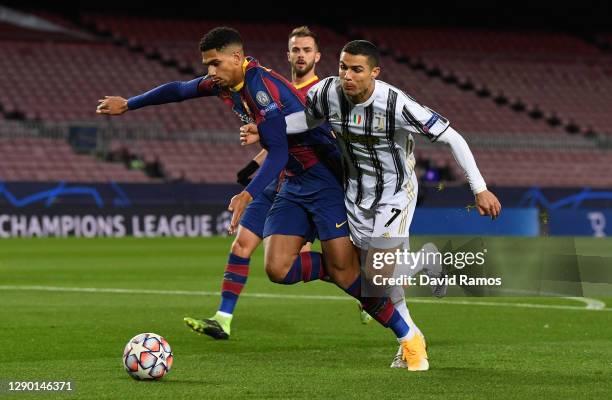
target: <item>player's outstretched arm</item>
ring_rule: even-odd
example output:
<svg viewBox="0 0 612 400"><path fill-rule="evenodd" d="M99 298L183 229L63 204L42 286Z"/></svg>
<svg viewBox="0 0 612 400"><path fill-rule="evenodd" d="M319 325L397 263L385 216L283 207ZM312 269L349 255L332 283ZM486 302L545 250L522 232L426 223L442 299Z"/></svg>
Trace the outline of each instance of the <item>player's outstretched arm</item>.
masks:
<svg viewBox="0 0 612 400"><path fill-rule="evenodd" d="M476 207L481 215L486 215L496 219L501 211L501 204L495 195L487 189L486 184L476 164L474 157L465 140L459 133L449 126L441 135L439 135L437 141L449 145L455 159L464 172L475 196L476 203Z"/></svg>
<svg viewBox="0 0 612 400"><path fill-rule="evenodd" d="M153 105L157 105L175 102L180 102L188 99L206 96L215 95L217 90L210 79L201 77L188 81L179 81L167 83L157 87L142 94L127 99L117 96L106 96L98 101L99 103L96 110L97 114L116 115L121 115L127 111Z"/></svg>

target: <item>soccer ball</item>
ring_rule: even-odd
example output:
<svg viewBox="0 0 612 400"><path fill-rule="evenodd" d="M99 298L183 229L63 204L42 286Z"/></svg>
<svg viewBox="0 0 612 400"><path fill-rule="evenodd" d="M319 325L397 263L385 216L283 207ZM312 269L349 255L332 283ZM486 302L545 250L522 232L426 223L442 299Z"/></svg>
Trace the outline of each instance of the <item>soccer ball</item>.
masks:
<svg viewBox="0 0 612 400"><path fill-rule="evenodd" d="M168 373L173 363L173 354L170 346L164 338L154 333L142 333L132 338L126 345L123 354L123 364L125 369L130 376L135 379L142 380L161 379L164 375Z"/></svg>

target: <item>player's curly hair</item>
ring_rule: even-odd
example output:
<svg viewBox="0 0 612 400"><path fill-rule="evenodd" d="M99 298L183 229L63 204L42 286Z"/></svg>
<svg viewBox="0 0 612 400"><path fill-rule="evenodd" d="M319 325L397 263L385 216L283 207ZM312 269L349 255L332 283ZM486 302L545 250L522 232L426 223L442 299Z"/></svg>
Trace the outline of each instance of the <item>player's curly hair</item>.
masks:
<svg viewBox="0 0 612 400"><path fill-rule="evenodd" d="M346 44L341 51L353 55L363 55L368 58L368 62L372 68L379 66L380 62L380 54L378 48L372 43L368 41L364 40L355 40Z"/></svg>
<svg viewBox="0 0 612 400"><path fill-rule="evenodd" d="M228 46L233 44L242 46L243 42L239 32L235 29L223 26L215 28L210 31L203 36L200 42L200 50L202 52L214 49L219 51Z"/></svg>

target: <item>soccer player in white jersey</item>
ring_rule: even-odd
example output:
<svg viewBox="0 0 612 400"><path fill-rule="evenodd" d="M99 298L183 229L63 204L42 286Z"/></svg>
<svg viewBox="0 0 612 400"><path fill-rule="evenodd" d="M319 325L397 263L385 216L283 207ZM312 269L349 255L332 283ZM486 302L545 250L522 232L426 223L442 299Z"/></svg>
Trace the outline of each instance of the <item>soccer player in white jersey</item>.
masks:
<svg viewBox="0 0 612 400"><path fill-rule="evenodd" d="M287 133L303 131L307 126L315 126L326 120L330 123L343 150L345 173L347 179L345 201L350 232L352 242L366 254L371 253L372 248L389 248L397 246L398 240L405 245L408 238L408 229L415 209L418 189L415 171L414 144L413 134L423 135L432 142L448 144L456 160L464 171L475 197L476 207L481 215L487 215L496 218L501 210L501 205L495 195L488 190L467 144L460 134L451 127L447 119L418 102L398 88L376 79L380 73L380 57L376 46L366 40L356 40L345 45L340 54L339 76L326 78L310 89L307 100L309 104L306 116L293 116L287 128ZM396 308L409 324L412 335L423 337L411 318L401 292L393 297ZM390 367L397 368L406 368L401 346ZM412 266L413 274L427 265ZM392 239L387 247L382 239Z"/></svg>
<svg viewBox="0 0 612 400"><path fill-rule="evenodd" d="M340 55L339 76L326 78L310 89L308 97L309 105L308 117L310 126L326 120L331 124L343 151L347 181L345 199L351 239L356 246L366 251L372 246L381 247L379 238L408 238L408 229L415 210L418 186L415 172L414 143L413 134L422 135L431 141L448 145L458 163L464 171L475 197L475 203L480 215L486 215L496 218L501 210L501 205L495 195L489 191L467 144L460 134L451 127L448 120L432 110L421 104L398 88L376 79L380 73L379 54L376 46L366 40L356 40L345 45ZM396 305L416 333L420 332L412 321L402 296ZM391 367L406 367L399 350Z"/></svg>

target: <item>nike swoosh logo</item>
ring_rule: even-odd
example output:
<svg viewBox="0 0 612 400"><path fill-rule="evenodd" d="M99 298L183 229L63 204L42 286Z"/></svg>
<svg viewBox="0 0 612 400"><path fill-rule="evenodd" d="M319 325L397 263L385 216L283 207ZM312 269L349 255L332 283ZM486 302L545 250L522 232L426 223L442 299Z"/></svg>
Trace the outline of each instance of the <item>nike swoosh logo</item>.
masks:
<svg viewBox="0 0 612 400"><path fill-rule="evenodd" d="M347 224L347 220L345 220L345 221L339 224L337 222L335 225L337 229L338 229L344 225L346 222Z"/></svg>

